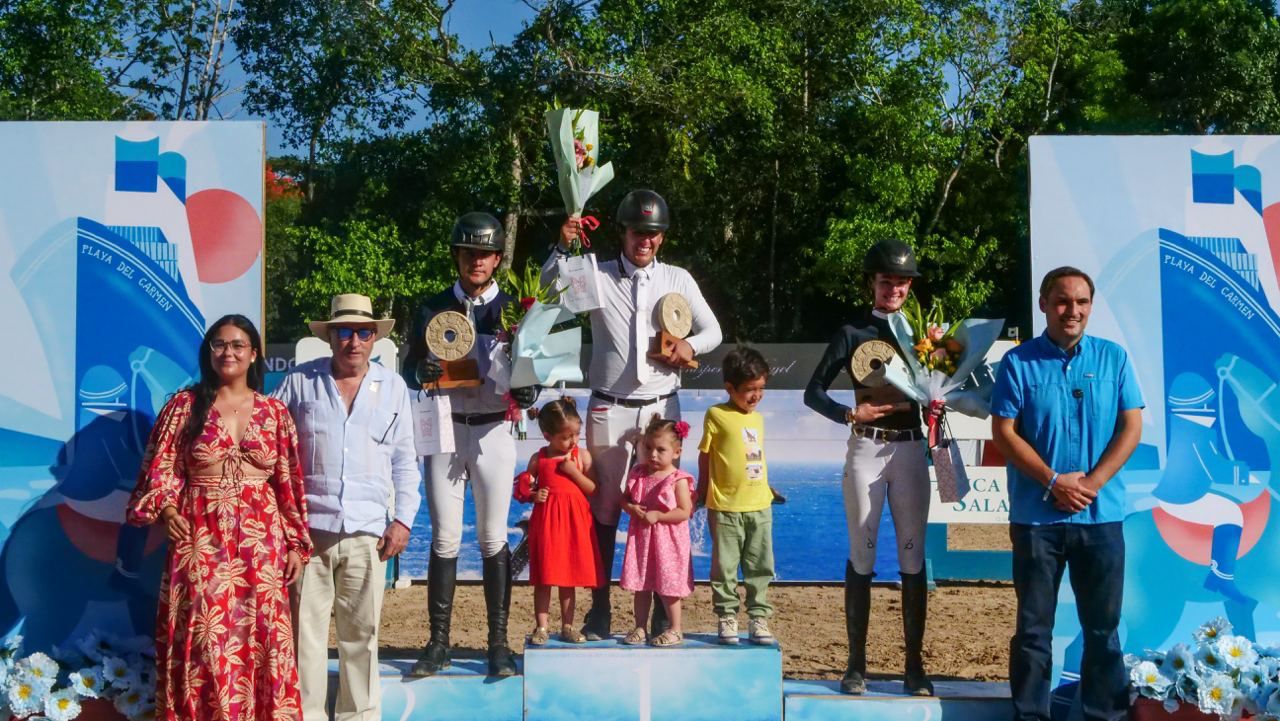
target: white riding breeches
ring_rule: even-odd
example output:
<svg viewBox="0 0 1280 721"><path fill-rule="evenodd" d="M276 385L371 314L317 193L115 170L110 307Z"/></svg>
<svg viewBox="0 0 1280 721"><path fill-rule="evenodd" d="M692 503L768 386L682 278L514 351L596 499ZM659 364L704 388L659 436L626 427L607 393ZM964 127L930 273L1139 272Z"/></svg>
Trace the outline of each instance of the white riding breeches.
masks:
<svg viewBox="0 0 1280 721"><path fill-rule="evenodd" d="M507 540L508 522L516 463L516 449L509 422L497 422L489 424L470 426L454 422L455 452L426 457L427 497L432 525L432 553L443 558L458 557L461 543L466 484L470 484L476 510L476 535L482 556L487 559L500 552Z"/></svg>
<svg viewBox="0 0 1280 721"><path fill-rule="evenodd" d="M630 468L637 462L644 429L655 412L667 419L680 420L680 409L678 394L665 399L639 408L631 408L613 404L593 396L585 421L587 446L592 458L598 488L589 498L594 518L603 525L618 526L625 483Z"/></svg>
<svg viewBox="0 0 1280 721"><path fill-rule="evenodd" d="M843 492L850 546L849 557L856 573L867 575L873 574L876 555L876 544L884 503L888 498L898 546L898 557L901 573L912 574L920 572L924 568L926 530L931 491L924 444L920 441L899 441L891 442L851 436L848 444L843 479Z"/></svg>

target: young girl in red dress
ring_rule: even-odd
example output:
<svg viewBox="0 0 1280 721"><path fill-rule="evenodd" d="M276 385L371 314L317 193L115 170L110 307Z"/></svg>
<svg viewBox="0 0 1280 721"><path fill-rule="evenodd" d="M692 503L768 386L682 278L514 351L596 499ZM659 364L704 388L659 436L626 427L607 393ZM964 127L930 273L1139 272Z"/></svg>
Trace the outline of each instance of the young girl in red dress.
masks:
<svg viewBox="0 0 1280 721"><path fill-rule="evenodd" d="M594 588L598 582L598 550L587 496L596 490L590 453L578 446L581 423L573 398L567 397L546 404L538 413L538 425L549 444L530 458L527 471L517 477L515 497L522 502L535 504L528 528L530 559L530 582L534 587L535 628L527 641L527 645L544 645L549 639L548 632L551 586L559 587L561 619L560 641L582 644L586 639L573 625L577 587Z"/></svg>

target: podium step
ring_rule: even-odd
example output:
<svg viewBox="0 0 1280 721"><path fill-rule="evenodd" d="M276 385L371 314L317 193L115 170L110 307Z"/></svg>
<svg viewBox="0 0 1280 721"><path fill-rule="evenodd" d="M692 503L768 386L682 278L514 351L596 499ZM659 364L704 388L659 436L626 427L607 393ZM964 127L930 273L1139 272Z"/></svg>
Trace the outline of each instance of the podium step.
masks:
<svg viewBox="0 0 1280 721"><path fill-rule="evenodd" d="M732 718L736 721L780 721L782 717L782 657L778 646L755 646L744 641L736 646L720 646L714 634L688 634L682 647L666 648L621 645L616 638L576 645L553 641L542 647L526 647L524 656L525 716L526 721L558 721L562 719L612 719L708 721Z"/></svg>
<svg viewBox="0 0 1280 721"><path fill-rule="evenodd" d="M423 678L408 678L404 676L414 664L414 659L382 659L380 664L382 696L381 718L387 721L520 721L523 717L523 679L520 675L504 678L487 678L487 662L482 659L454 659L450 668L435 676ZM332 712L338 681L337 660L331 660L329 665L330 675L329 707Z"/></svg>
<svg viewBox="0 0 1280 721"><path fill-rule="evenodd" d="M899 719L940 719L944 721L990 721L1007 718L1011 713L1008 685L1004 683L949 681L934 681L936 697L913 697L902 695L901 680L868 682L868 694L860 696L841 695L837 681L788 680L784 682L785 721L895 721Z"/></svg>

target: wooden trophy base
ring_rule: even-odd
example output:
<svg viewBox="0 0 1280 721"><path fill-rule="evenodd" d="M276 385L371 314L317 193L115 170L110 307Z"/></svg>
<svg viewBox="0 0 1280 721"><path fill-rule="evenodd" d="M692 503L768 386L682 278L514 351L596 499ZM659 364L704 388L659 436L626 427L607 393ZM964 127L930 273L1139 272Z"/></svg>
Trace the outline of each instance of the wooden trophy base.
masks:
<svg viewBox="0 0 1280 721"><path fill-rule="evenodd" d="M462 359L454 361L441 361L440 364L443 369L443 373L438 382L431 385L445 389L482 386L483 381L480 376L478 362L474 359Z"/></svg>
<svg viewBox="0 0 1280 721"><path fill-rule="evenodd" d="M671 334L664 330L660 330L653 340L650 351L648 355L650 359L665 361L676 346L677 342L681 339ZM699 361L691 359L680 367L690 369L695 369L700 367Z"/></svg>

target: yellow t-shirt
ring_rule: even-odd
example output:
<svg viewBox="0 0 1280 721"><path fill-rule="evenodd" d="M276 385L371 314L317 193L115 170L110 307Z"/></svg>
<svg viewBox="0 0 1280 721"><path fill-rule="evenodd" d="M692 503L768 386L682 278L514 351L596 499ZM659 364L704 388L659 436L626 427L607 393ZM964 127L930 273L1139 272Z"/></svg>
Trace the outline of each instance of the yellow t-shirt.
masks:
<svg viewBox="0 0 1280 721"><path fill-rule="evenodd" d="M709 478L701 481L708 483L707 507L714 510L732 512L752 512L768 508L773 500L769 489L764 451L764 427L762 415L757 412L743 413L729 402L709 408L705 413L703 433L699 450L709 455Z"/></svg>

